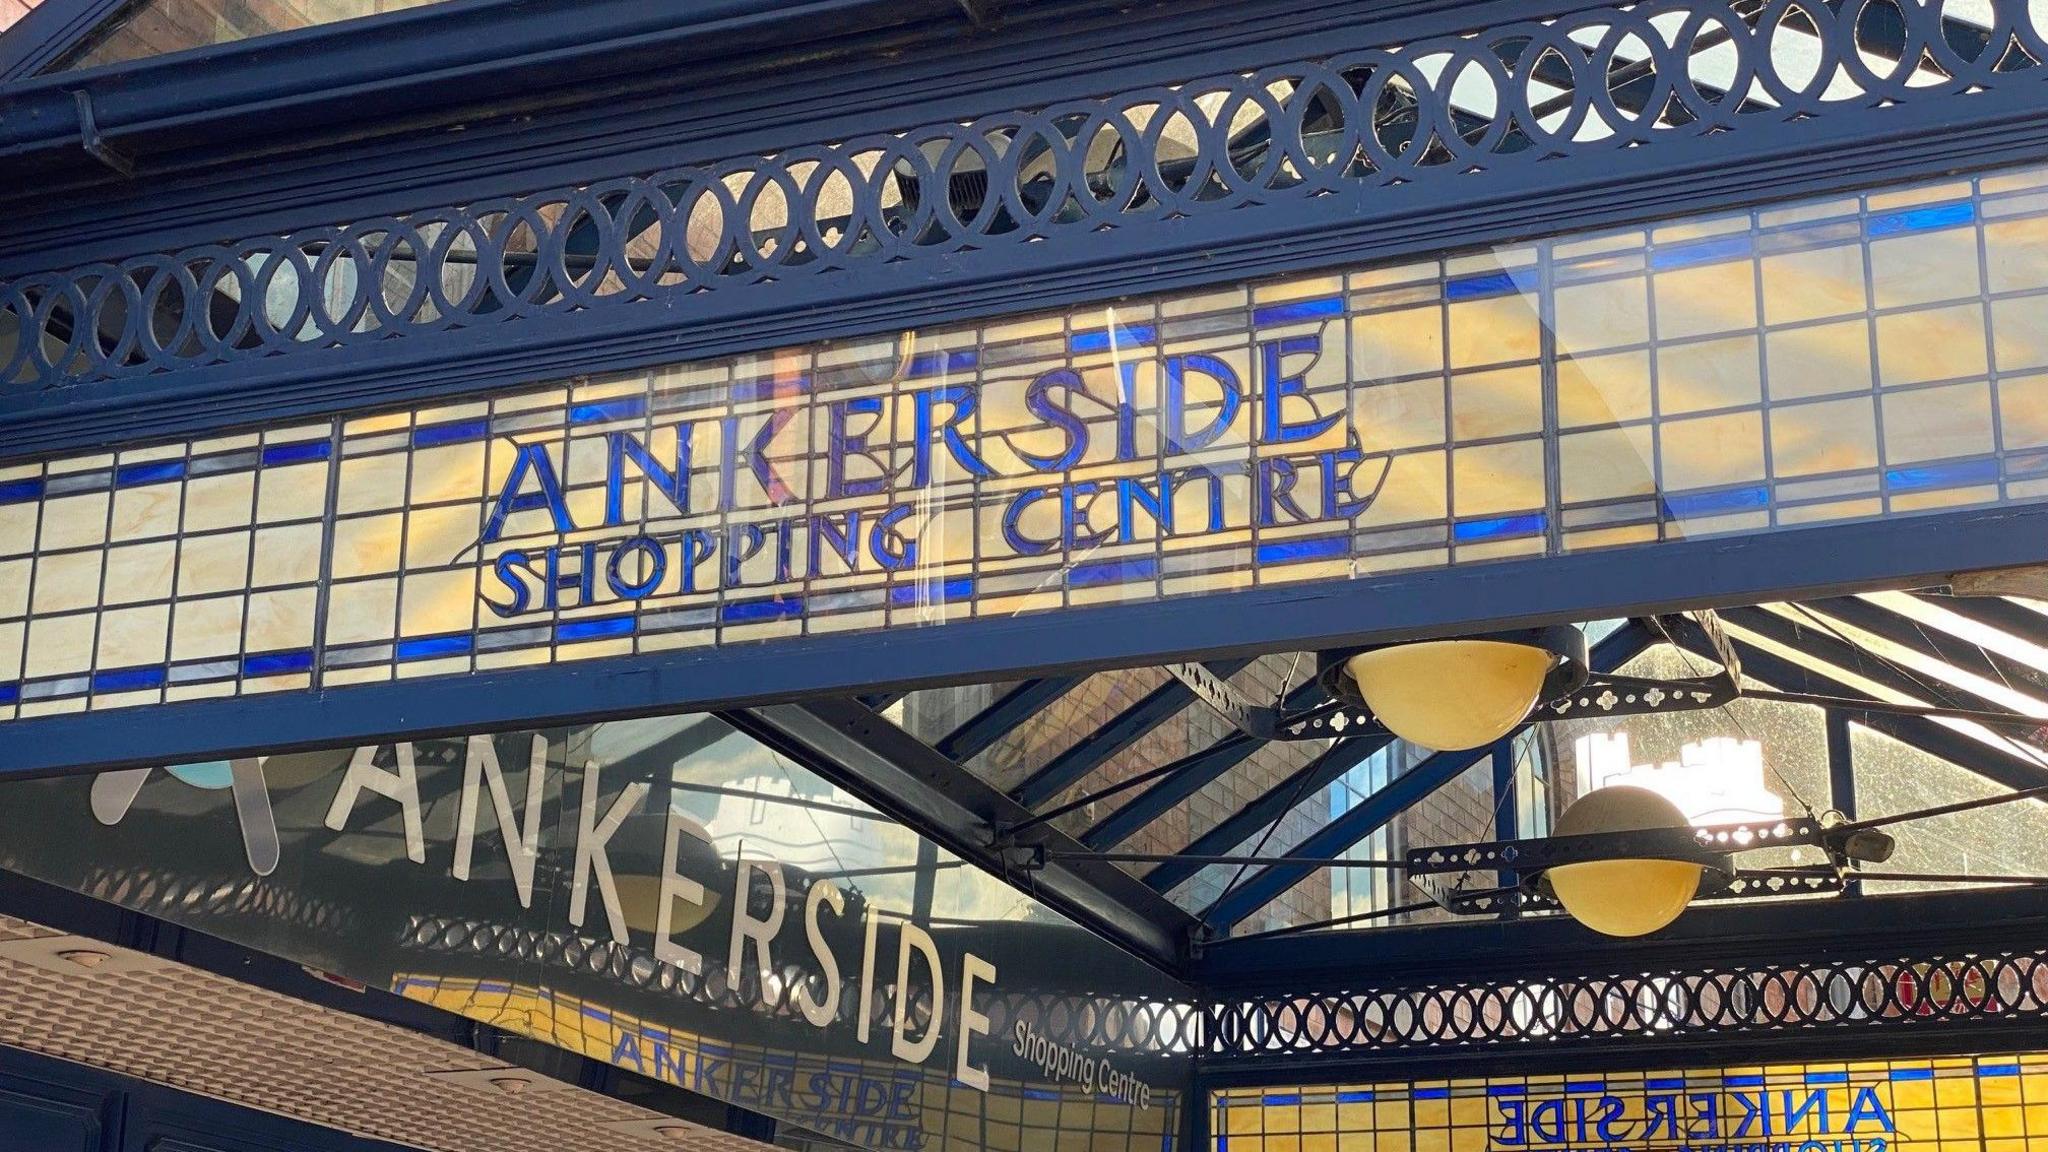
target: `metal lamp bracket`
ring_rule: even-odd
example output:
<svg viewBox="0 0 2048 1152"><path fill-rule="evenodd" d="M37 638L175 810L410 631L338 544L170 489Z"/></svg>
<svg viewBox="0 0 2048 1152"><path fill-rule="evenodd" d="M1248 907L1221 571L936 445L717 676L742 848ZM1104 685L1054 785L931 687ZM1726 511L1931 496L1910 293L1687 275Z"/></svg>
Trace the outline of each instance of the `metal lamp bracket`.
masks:
<svg viewBox="0 0 2048 1152"><path fill-rule="evenodd" d="M1607 716L1667 713L1721 707L1740 696L1740 673L1736 655L1711 610L1676 617L1650 617L1643 622L1668 642L1672 630L1688 619L1705 632L1724 670L1709 676L1660 680L1612 674L1593 674L1570 693L1535 705L1530 719L1565 719L1589 714ZM1345 737L1389 732L1385 725L1364 705L1332 700L1301 711L1286 714L1278 706L1254 704L1228 682L1198 662L1166 664L1163 669L1244 734L1260 740L1285 742Z"/></svg>
<svg viewBox="0 0 2048 1152"><path fill-rule="evenodd" d="M1419 848L1407 852L1404 863L1410 876L1483 870L1533 873L1562 865L1626 859L1666 860L1696 863L1708 868L1733 873L1729 858L1739 852L1764 848L1801 845L1825 847L1825 830L1819 820L1800 818L1764 824L1740 824L1695 828L1663 828Z"/></svg>

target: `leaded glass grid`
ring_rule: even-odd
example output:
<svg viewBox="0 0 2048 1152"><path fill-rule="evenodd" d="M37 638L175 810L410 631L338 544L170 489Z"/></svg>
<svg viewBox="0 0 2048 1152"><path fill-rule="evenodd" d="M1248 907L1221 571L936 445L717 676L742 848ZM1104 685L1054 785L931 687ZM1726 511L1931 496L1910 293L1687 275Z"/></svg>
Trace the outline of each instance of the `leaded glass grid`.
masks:
<svg viewBox="0 0 2048 1152"><path fill-rule="evenodd" d="M458 404L0 467L0 713L8 717L366 682L1158 599L2040 499L2048 482L2048 170L2037 168L1304 278L561 383Z"/></svg>

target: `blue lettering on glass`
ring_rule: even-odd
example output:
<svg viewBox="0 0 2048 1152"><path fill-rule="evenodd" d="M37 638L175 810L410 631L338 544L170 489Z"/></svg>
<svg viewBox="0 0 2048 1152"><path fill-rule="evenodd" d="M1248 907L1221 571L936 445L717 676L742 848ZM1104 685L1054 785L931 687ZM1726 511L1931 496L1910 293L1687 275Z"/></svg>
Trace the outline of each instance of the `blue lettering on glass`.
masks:
<svg viewBox="0 0 2048 1152"><path fill-rule="evenodd" d="M1067 407L1053 401L1052 394L1057 388L1069 398L1085 394L1085 388L1078 373L1068 369L1059 369L1036 377L1026 389L1025 402L1027 412L1065 433L1065 448L1058 455L1044 455L1018 451L1019 457L1036 470L1042 472L1063 472L1075 466L1083 458L1088 444L1087 424Z"/></svg>
<svg viewBox="0 0 2048 1152"><path fill-rule="evenodd" d="M1285 357L1306 354L1320 357L1321 340L1312 336L1294 336L1260 344L1263 371L1262 390L1264 401L1263 441L1267 443L1287 443L1313 439L1325 432L1341 418L1342 413L1318 414L1304 423L1292 424L1286 419L1287 401L1291 398L1300 400L1312 413L1317 411L1313 398L1307 394L1305 375L1287 375L1284 369Z"/></svg>
<svg viewBox="0 0 2048 1152"><path fill-rule="evenodd" d="M1168 357L1165 367L1165 411L1167 444L1169 453L1190 453L1207 447L1221 437L1230 427L1242 402L1240 382L1230 365L1213 356L1192 354ZM1217 385L1221 399L1219 408L1208 427L1198 432L1189 432L1186 427L1187 409L1187 376L1191 372L1210 377Z"/></svg>
<svg viewBox="0 0 2048 1152"><path fill-rule="evenodd" d="M1070 568L1088 562L1101 581L1154 579L1166 566L1087 558L1096 547L1152 541L1201 547L1199 537L1229 532L1308 529L1256 536L1245 554L1257 565L1343 559L1353 547L1349 526L1374 504L1388 478L1393 457L1365 451L1365 429L1350 431L1343 447L1310 446L1347 418L1347 409L1311 392L1307 375L1324 352L1321 336L1294 335L1258 344L1251 374L1217 354L1137 348L1099 370L1056 367L1013 382L902 373L895 392L842 396L785 386L746 393L758 410L676 419L657 441L648 426L592 432L588 448L602 448L600 477L583 446L515 442L485 516L483 598L495 617L735 590L777 591L776 604L804 604L792 584L822 577L876 576L886 603L903 603L891 574L919 567L924 538L947 532L945 555L987 560L1054 558ZM640 397L576 404L572 425L646 417L656 406ZM915 588L973 590L984 585L973 572L920 571ZM608 540L532 541L540 531L563 536L600 528L620 530ZM1308 300L1303 317L1321 317L1323 304ZM1463 525L1467 536L1493 526Z"/></svg>
<svg viewBox="0 0 2048 1152"><path fill-rule="evenodd" d="M483 543L495 542L501 536L507 519L513 514L534 509L545 509L550 513L556 533L564 534L574 531L575 527L562 496L561 485L551 458L541 443L520 444L481 537ZM523 491L530 476L537 491Z"/></svg>
<svg viewBox="0 0 2048 1152"><path fill-rule="evenodd" d="M689 479L694 424L684 423L676 427L677 442L673 468L662 465L644 444L627 433L613 432L607 434L606 508L604 525L618 526L629 522L625 513L623 498L626 484L625 466L629 461L636 466L654 489L665 496L676 513L690 513Z"/></svg>
<svg viewBox="0 0 2048 1152"><path fill-rule="evenodd" d="M828 407L827 498L870 495L886 489L890 470L880 457L868 449L867 439L885 420L882 397L868 396L833 402ZM864 460L875 468L877 475L859 479L848 478L847 465L850 459ZM856 435L848 430L848 418L851 414L871 418L864 431Z"/></svg>

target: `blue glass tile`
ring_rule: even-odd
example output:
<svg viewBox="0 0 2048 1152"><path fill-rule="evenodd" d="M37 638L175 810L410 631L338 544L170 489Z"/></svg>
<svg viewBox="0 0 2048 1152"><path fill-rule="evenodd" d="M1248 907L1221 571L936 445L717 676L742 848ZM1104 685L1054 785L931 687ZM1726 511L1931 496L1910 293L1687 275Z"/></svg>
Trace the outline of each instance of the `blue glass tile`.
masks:
<svg viewBox="0 0 2048 1152"><path fill-rule="evenodd" d="M1994 459L1985 458L1939 464L1888 469L1885 474L1887 486L1896 490L1936 488L1995 482L1998 478L1998 466Z"/></svg>
<svg viewBox="0 0 2048 1152"><path fill-rule="evenodd" d="M633 418L646 414L647 408L647 397L630 395L614 399L578 404L570 408L569 419L572 424L594 423Z"/></svg>
<svg viewBox="0 0 2048 1152"><path fill-rule="evenodd" d="M1747 232L1673 246L1659 248L1651 255L1650 264L1653 269L1672 269L1751 256L1753 250L1752 239Z"/></svg>
<svg viewBox="0 0 2048 1152"><path fill-rule="evenodd" d="M1156 330L1150 325L1132 325L1073 333L1069 341L1070 351L1076 354L1111 350L1112 346L1125 347L1156 343Z"/></svg>
<svg viewBox="0 0 2048 1152"><path fill-rule="evenodd" d="M1449 1087L1417 1087L1412 1093L1412 1099L1447 1099L1450 1095Z"/></svg>
<svg viewBox="0 0 2048 1152"><path fill-rule="evenodd" d="M1657 1078L1645 1080L1645 1088L1654 1091L1682 1091L1688 1086L1684 1078Z"/></svg>
<svg viewBox="0 0 2048 1152"><path fill-rule="evenodd" d="M1152 579L1157 576L1158 564L1155 558L1147 557L1113 561L1077 564L1068 569L1066 576L1069 587L1084 587L1120 583L1127 581Z"/></svg>
<svg viewBox="0 0 2048 1152"><path fill-rule="evenodd" d="M1970 223L1975 220L1976 210L1973 202L1964 201L1952 203L1928 206L1869 217L1865 225L1867 235L1872 238L1903 233L1930 230Z"/></svg>
<svg viewBox="0 0 2048 1152"><path fill-rule="evenodd" d="M476 989L481 992L490 992L509 993L513 990L510 981L485 979L477 981Z"/></svg>
<svg viewBox="0 0 2048 1152"><path fill-rule="evenodd" d="M743 623L784 619L800 615L803 610L803 599L798 597L772 598L733 602L723 605L720 611L720 619L727 623Z"/></svg>
<svg viewBox="0 0 2048 1152"><path fill-rule="evenodd" d="M1932 1068L1912 1068L1908 1069L1894 1069L1889 1072L1888 1078L1895 1082L1909 1082L1928 1081L1934 1079L1934 1072Z"/></svg>
<svg viewBox="0 0 2048 1152"><path fill-rule="evenodd" d="M186 471L186 463L182 460L166 460L124 465L116 470L114 483L118 487L137 486L165 482L182 478Z"/></svg>
<svg viewBox="0 0 2048 1152"><path fill-rule="evenodd" d="M2004 1077L2017 1076L2021 1074L2021 1067L2018 1063L1981 1064L1976 1071L1980 1077Z"/></svg>
<svg viewBox="0 0 2048 1152"><path fill-rule="evenodd" d="M940 582L930 582L896 585L889 590L889 603L900 606L916 604L921 597L933 601L960 601L970 599L974 596L975 580L969 576Z"/></svg>
<svg viewBox="0 0 2048 1152"><path fill-rule="evenodd" d="M1512 292L1524 292L1532 290L1535 284L1534 272L1490 273L1450 279L1445 285L1445 298L1456 301L1496 295Z"/></svg>
<svg viewBox="0 0 2048 1152"><path fill-rule="evenodd" d="M44 493L44 481L39 478L31 478L0 483L0 504L28 502L41 499Z"/></svg>
<svg viewBox="0 0 2048 1152"><path fill-rule="evenodd" d="M1255 327L1281 324L1319 318L1335 317L1343 313L1344 303L1341 297L1328 297L1268 306L1254 309L1252 321Z"/></svg>
<svg viewBox="0 0 2048 1152"><path fill-rule="evenodd" d="M256 676L308 671L312 665L312 653L310 649L244 656L242 666L244 676Z"/></svg>
<svg viewBox="0 0 2048 1152"><path fill-rule="evenodd" d="M1022 1096L1027 1099L1056 1101L1061 1099L1061 1094L1055 1090L1025 1087L1021 1091Z"/></svg>
<svg viewBox="0 0 2048 1152"><path fill-rule="evenodd" d="M483 439L488 435L488 420L481 418L472 420L460 421L418 427L412 432L411 443L415 449Z"/></svg>
<svg viewBox="0 0 2048 1152"><path fill-rule="evenodd" d="M1764 1075L1754 1074L1736 1075L1724 1077L1723 1084L1728 1087L1760 1087L1765 1085L1766 1081Z"/></svg>
<svg viewBox="0 0 2048 1152"><path fill-rule="evenodd" d="M1374 1102L1376 1094L1371 1091L1342 1091L1336 1094L1337 1103L1357 1103Z"/></svg>
<svg viewBox="0 0 2048 1152"><path fill-rule="evenodd" d="M788 396L808 391L810 384L807 376L793 376L785 379L764 378L734 383L730 390L730 399L735 402L744 402Z"/></svg>
<svg viewBox="0 0 2048 1152"><path fill-rule="evenodd" d="M1805 1074L1804 1082L1811 1086L1848 1084L1848 1073L1839 1072L1810 1072Z"/></svg>
<svg viewBox="0 0 2048 1152"><path fill-rule="evenodd" d="M399 641L395 648L396 658L401 661L465 654L472 650L474 639L473 634L463 633L407 639Z"/></svg>
<svg viewBox="0 0 2048 1152"><path fill-rule="evenodd" d="M152 666L96 672L92 678L92 691L97 692L113 692L161 687L165 683L166 672L163 666Z"/></svg>
<svg viewBox="0 0 2048 1152"><path fill-rule="evenodd" d="M19 701L21 688L20 683L0 684L0 703L14 703Z"/></svg>
<svg viewBox="0 0 2048 1152"><path fill-rule="evenodd" d="M1546 530L1547 518L1545 514L1536 513L1516 516L1465 520L1454 524L1453 538L1460 543L1536 534Z"/></svg>
<svg viewBox="0 0 2048 1152"><path fill-rule="evenodd" d="M1299 1105L1302 1099L1299 1093L1291 1094L1267 1094L1262 1097L1262 1104L1269 1106L1276 1106Z"/></svg>
<svg viewBox="0 0 2048 1152"><path fill-rule="evenodd" d="M323 439L296 443L269 446L263 449L260 458L264 467L330 459L332 443Z"/></svg>
<svg viewBox="0 0 2048 1152"><path fill-rule="evenodd" d="M1258 545L1255 550L1255 562L1259 565L1280 564L1341 556L1347 552L1350 542L1347 533L1330 536L1284 540Z"/></svg>
<svg viewBox="0 0 2048 1152"><path fill-rule="evenodd" d="M1565 1087L1566 1093L1604 1093L1606 1089L1606 1081L1580 1081L1578 1082L1568 1082Z"/></svg>
<svg viewBox="0 0 2048 1152"><path fill-rule="evenodd" d="M1766 486L1758 486L1703 493L1668 495L1661 499L1664 515L1667 519L1679 519L1718 514L1767 506L1769 494Z"/></svg>
<svg viewBox="0 0 2048 1152"><path fill-rule="evenodd" d="M581 1015L597 1020L607 1022L611 1021L613 1014L608 1010L586 1004L581 1007Z"/></svg>
<svg viewBox="0 0 2048 1152"><path fill-rule="evenodd" d="M914 356L905 372L905 378L914 379L934 376L944 373L961 373L972 371L978 363L979 353L974 349L960 349L949 351L931 351Z"/></svg>
<svg viewBox="0 0 2048 1152"><path fill-rule="evenodd" d="M557 640L563 642L629 635L634 630L635 622L631 614L615 616L578 620L561 623L556 628Z"/></svg>
<svg viewBox="0 0 2048 1152"><path fill-rule="evenodd" d="M1504 1085L1488 1085L1486 1092L1489 1097L1507 1096L1523 1096L1527 1094L1527 1088L1521 1085L1508 1084Z"/></svg>

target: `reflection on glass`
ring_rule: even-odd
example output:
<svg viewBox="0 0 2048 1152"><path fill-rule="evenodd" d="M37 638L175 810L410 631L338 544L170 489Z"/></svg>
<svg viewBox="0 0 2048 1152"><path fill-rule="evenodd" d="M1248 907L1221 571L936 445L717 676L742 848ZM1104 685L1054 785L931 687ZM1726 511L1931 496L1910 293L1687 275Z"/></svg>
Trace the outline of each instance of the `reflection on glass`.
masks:
<svg viewBox="0 0 2048 1152"><path fill-rule="evenodd" d="M304 28L425 6L436 0L137 0L83 47L58 66L58 70L85 68L130 61Z"/></svg>
<svg viewBox="0 0 2048 1152"><path fill-rule="evenodd" d="M1076 1140L1101 1152L1157 1152L1174 1129L1185 1057L1200 1040L1188 991L1008 884L890 820L838 786L711 716L681 715L470 738L439 738L12 785L0 807L0 866L354 979L879 1152L997 1148L1052 1152ZM1097 1059L1095 1081L1051 1071L1015 1051L1018 1025ZM248 780L266 792L274 857L265 871L239 789Z"/></svg>

